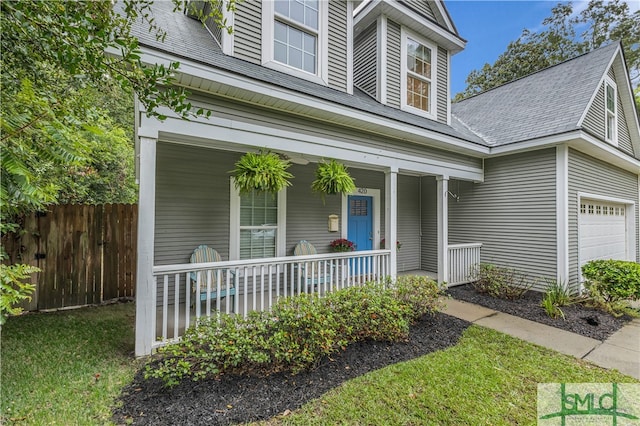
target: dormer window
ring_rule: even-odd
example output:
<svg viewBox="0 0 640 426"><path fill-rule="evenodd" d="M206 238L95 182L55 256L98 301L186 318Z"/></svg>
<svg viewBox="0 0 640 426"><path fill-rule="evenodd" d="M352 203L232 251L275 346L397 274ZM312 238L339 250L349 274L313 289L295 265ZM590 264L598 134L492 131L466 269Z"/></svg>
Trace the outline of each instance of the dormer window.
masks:
<svg viewBox="0 0 640 426"><path fill-rule="evenodd" d="M319 0L278 0L263 2L263 65L326 85L326 56L327 36L326 31L328 16L326 2Z"/></svg>
<svg viewBox="0 0 640 426"><path fill-rule="evenodd" d="M617 92L615 84L611 79L607 78L605 82L605 140L613 144L617 144Z"/></svg>
<svg viewBox="0 0 640 426"><path fill-rule="evenodd" d="M436 120L436 59L437 52L435 46L427 41L407 32L403 31L401 53L403 59L401 84L402 96L402 109Z"/></svg>

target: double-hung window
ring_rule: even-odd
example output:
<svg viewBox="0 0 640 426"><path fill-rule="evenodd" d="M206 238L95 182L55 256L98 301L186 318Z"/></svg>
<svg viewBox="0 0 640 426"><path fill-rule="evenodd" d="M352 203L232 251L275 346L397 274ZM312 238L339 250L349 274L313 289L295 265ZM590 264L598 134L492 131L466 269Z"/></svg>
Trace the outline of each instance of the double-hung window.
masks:
<svg viewBox="0 0 640 426"><path fill-rule="evenodd" d="M326 33L323 29L326 25L326 2L319 0L272 0L263 2L263 64L268 66L303 78L322 83L326 81L325 75Z"/></svg>
<svg viewBox="0 0 640 426"><path fill-rule="evenodd" d="M403 31L401 51L402 59L402 97L402 109L436 120L436 68L437 52L434 45L418 37Z"/></svg>
<svg viewBox="0 0 640 426"><path fill-rule="evenodd" d="M284 256L284 239L286 195L284 190L277 194L254 191L250 193L240 195L231 181L231 224L230 259L252 259Z"/></svg>
<svg viewBox="0 0 640 426"><path fill-rule="evenodd" d="M605 139L613 144L617 144L617 92L615 84L612 80L607 78L604 85L605 89Z"/></svg>

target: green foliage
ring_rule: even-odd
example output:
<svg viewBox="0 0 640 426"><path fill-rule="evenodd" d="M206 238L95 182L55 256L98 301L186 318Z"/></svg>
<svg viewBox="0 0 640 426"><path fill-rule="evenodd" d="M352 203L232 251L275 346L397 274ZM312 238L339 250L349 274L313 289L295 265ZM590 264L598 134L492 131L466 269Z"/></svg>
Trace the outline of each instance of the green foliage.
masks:
<svg viewBox="0 0 640 426"><path fill-rule="evenodd" d="M175 385L185 378L196 380L221 374L268 374L279 371L297 372L312 367L323 357L341 350L351 343L362 340L399 341L407 338L411 322L427 313L434 313L439 307L440 288L434 282L421 278L400 280L394 287L372 284L339 290L321 298L316 294L303 294L293 297L280 299L269 312L252 312L247 317L224 315L214 319L201 321L197 327L187 330L181 342L161 348L156 358L146 366L145 377L161 379L167 386Z"/></svg>
<svg viewBox="0 0 640 426"><path fill-rule="evenodd" d="M328 162L323 162L318 164L316 171L316 178L312 183L311 187L313 191L328 195L337 194L348 194L354 191L356 187L355 186L354 180L350 175L347 168L344 164L340 163L333 159Z"/></svg>
<svg viewBox="0 0 640 426"><path fill-rule="evenodd" d="M502 267L486 263L481 263L474 272L474 280L471 284L477 292L489 294L494 297L511 300L520 298L531 288L532 284L529 284L527 276L511 268Z"/></svg>
<svg viewBox="0 0 640 426"><path fill-rule="evenodd" d="M564 319L565 318L564 313L561 309L561 307L572 303L572 298L567 287L563 283L559 283L554 280L547 284L546 290L542 300L541 305L549 317L554 318L560 317Z"/></svg>
<svg viewBox="0 0 640 426"><path fill-rule="evenodd" d="M607 302L612 302L620 300L636 300L640 299L640 264L632 261L606 260L596 260L588 262L582 266L582 274L587 281L586 285L589 290L595 287L597 290Z"/></svg>
<svg viewBox="0 0 640 426"><path fill-rule="evenodd" d="M289 179L293 179L293 175L287 171L291 163L272 152L264 150L257 153L250 152L243 155L235 164L235 169L230 172L234 177L234 183L238 191L242 194L250 193L254 190L264 192L269 192L275 194L284 188L291 185Z"/></svg>
<svg viewBox="0 0 640 426"><path fill-rule="evenodd" d="M517 40L510 43L507 48L492 65L487 63L479 70L472 71L466 79L467 87L463 92L456 95L454 100L457 101L559 63L602 46L612 41L622 41L626 60L632 82L637 86L640 75L640 45L637 41L640 37L640 11L630 12L627 3L617 0L604 2L600 0L590 0L588 6L580 13L574 13L574 7L571 3L558 5L552 9L552 15L542 22L543 29L535 32L525 29Z"/></svg>
<svg viewBox="0 0 640 426"><path fill-rule="evenodd" d="M26 299L31 300L30 296L35 288L32 284L23 281L28 279L32 273L40 271L36 267L21 264L11 265L0 264L0 326L5 323L9 315L18 315L22 310L22 308L15 306Z"/></svg>

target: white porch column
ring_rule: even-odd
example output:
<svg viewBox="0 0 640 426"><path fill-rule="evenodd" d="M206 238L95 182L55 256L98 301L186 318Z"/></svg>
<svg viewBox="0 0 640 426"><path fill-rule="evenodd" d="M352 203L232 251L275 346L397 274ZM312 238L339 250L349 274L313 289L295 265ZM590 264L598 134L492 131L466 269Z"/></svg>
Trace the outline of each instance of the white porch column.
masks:
<svg viewBox="0 0 640 426"><path fill-rule="evenodd" d="M569 206L568 195L568 149L567 145L561 145L556 147L556 216L557 238L557 283L563 285L566 289L569 284L569 216L568 210Z"/></svg>
<svg viewBox="0 0 640 426"><path fill-rule="evenodd" d="M436 177L437 183L437 246L438 268L438 282L449 282L448 229L448 185L449 177L445 175Z"/></svg>
<svg viewBox="0 0 640 426"><path fill-rule="evenodd" d="M136 276L136 303L135 356L143 356L151 354L152 348L151 346L155 335L155 320L156 310L154 296L154 280L152 271L154 259L154 248L156 172L156 152L157 132L154 136L140 136L140 164L140 172L138 210L137 265Z"/></svg>
<svg viewBox="0 0 640 426"><path fill-rule="evenodd" d="M396 247L397 235L397 182L398 168L392 168L385 172L385 248L391 249L390 260L390 267L389 274L391 279L395 281L397 274L397 251Z"/></svg>

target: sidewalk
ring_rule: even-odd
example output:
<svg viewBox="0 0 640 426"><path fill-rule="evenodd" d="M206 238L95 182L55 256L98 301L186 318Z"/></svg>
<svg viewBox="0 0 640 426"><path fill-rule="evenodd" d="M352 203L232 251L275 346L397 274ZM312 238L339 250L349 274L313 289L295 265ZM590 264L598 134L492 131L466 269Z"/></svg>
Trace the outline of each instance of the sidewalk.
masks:
<svg viewBox="0 0 640 426"><path fill-rule="evenodd" d="M615 369L630 376L640 379L640 319L635 319L604 341L600 341L573 333L473 304L452 299L447 299L444 313L460 318L481 326L487 327L538 345L546 347L565 354L589 361L595 364L608 369Z"/></svg>

